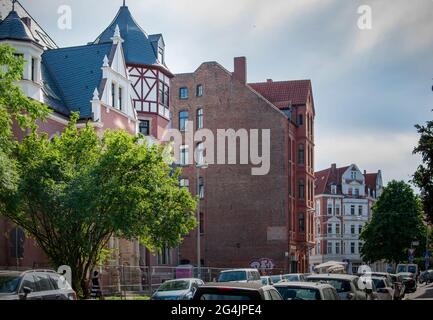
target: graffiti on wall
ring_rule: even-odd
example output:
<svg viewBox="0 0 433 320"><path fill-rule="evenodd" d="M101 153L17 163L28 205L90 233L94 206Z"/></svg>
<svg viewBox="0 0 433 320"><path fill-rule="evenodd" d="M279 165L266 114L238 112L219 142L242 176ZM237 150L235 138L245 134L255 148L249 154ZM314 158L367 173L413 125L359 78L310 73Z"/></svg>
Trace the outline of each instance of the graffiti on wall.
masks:
<svg viewBox="0 0 433 320"><path fill-rule="evenodd" d="M271 270L275 268L275 264L273 260L271 259L266 258L263 258L254 260L250 263L250 267L255 269L262 270Z"/></svg>

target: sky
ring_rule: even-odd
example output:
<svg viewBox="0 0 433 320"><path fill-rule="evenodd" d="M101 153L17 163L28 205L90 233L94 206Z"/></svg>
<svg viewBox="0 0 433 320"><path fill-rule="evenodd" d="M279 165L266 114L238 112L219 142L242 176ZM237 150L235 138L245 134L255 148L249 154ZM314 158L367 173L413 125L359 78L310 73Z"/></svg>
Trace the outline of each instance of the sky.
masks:
<svg viewBox="0 0 433 320"><path fill-rule="evenodd" d="M126 0L127 5L138 23L150 34L162 32L166 45L166 62L173 73L192 72L204 61L217 61L229 70L233 70L233 56L246 56L248 63L248 81L311 79L316 111L316 170L325 169L335 162L339 167L354 163L362 170L373 172L382 171L385 182L395 179L409 181L421 158L411 155L418 138L414 125L433 118L433 0L201 0ZM122 4L122 0L19 0L60 46L80 45L92 41L109 25ZM58 27L58 10L61 5L71 6L72 29L64 31ZM372 20L371 29L359 29L358 22L361 16L357 9L364 4L371 8Z"/></svg>

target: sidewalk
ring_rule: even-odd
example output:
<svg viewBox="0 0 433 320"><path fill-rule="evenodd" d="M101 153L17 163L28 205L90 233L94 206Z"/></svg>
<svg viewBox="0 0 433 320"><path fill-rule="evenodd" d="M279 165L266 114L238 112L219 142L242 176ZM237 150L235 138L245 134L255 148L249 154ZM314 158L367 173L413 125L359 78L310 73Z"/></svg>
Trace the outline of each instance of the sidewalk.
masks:
<svg viewBox="0 0 433 320"><path fill-rule="evenodd" d="M420 285L419 284L418 289L416 292L406 295L405 301L406 300L433 300L433 282L432 284L424 285Z"/></svg>

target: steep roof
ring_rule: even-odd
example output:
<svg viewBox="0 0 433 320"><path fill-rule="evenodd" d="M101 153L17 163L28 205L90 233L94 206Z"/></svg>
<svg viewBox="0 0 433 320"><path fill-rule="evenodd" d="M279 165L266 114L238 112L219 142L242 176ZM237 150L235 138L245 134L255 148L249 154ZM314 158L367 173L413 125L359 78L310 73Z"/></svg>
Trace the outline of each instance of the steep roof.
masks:
<svg viewBox="0 0 433 320"><path fill-rule="evenodd" d="M9 40L29 41L36 42L30 30L26 25L21 19L16 11L11 11L8 15L0 24L0 40L11 39Z"/></svg>
<svg viewBox="0 0 433 320"><path fill-rule="evenodd" d="M284 106L287 107L287 104L296 105L306 105L311 89L311 80L280 81L272 81L270 80L266 82L256 83L251 83L249 84L252 88L258 92L271 102L280 107L284 107L280 104L284 103Z"/></svg>
<svg viewBox="0 0 433 320"><path fill-rule="evenodd" d="M61 109L60 113L79 111L82 119L91 117L91 102L95 88L99 88L102 78L102 71L101 69L105 55L109 56L113 46L111 42L110 43L97 44L51 50L44 51L42 58L44 76L45 92L47 96L47 103L56 110Z"/></svg>
<svg viewBox="0 0 433 320"><path fill-rule="evenodd" d="M376 186L377 181L378 173L368 173L363 176L365 176L366 192L368 191L368 187L371 191L375 191L377 184Z"/></svg>
<svg viewBox="0 0 433 320"><path fill-rule="evenodd" d="M30 30L32 36L38 44L47 48L53 49L58 47L56 44L45 31L38 23L27 11L21 4L19 1L16 1L15 4L14 10L13 10L12 1L1 1L0 10L0 17L4 17L8 15L10 11L16 11L19 17L23 18L26 17L30 19L30 26L29 30Z"/></svg>
<svg viewBox="0 0 433 320"><path fill-rule="evenodd" d="M152 41L159 41L161 35L157 35L149 36L138 24L133 17L127 6L121 6L114 20L111 23L94 42L95 44L108 43L112 43L112 39L117 24L119 27L121 36L124 41L123 43L123 47L125 58L127 64L150 65L156 65L165 67L158 62L157 52L152 44Z"/></svg>
<svg viewBox="0 0 433 320"><path fill-rule="evenodd" d="M315 173L315 186L316 184L315 191L316 195L321 194L331 193L331 189L330 186L334 183L337 187L337 194L342 194L341 183L343 174L348 170L350 166L344 166L346 167L337 168L333 169L332 167Z"/></svg>

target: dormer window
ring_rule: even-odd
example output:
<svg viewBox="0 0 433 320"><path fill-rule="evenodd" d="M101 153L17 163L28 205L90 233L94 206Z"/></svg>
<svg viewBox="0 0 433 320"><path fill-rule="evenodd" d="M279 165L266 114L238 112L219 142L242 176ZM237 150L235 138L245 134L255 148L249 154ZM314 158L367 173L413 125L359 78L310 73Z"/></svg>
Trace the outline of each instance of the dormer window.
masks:
<svg viewBox="0 0 433 320"><path fill-rule="evenodd" d="M331 194L334 194L334 196L337 192L337 186L335 185L331 185Z"/></svg>
<svg viewBox="0 0 433 320"><path fill-rule="evenodd" d="M356 180L357 176L357 172L356 171L352 171L351 174L351 178L352 180Z"/></svg>
<svg viewBox="0 0 433 320"><path fill-rule="evenodd" d="M158 61L162 64L164 64L164 49L160 47L158 47Z"/></svg>

